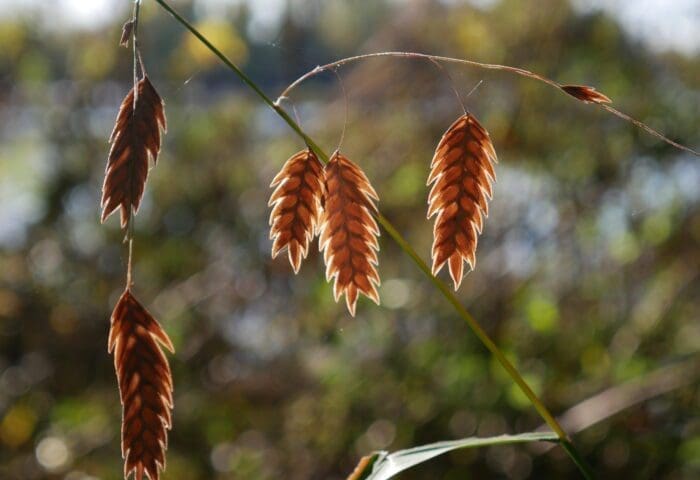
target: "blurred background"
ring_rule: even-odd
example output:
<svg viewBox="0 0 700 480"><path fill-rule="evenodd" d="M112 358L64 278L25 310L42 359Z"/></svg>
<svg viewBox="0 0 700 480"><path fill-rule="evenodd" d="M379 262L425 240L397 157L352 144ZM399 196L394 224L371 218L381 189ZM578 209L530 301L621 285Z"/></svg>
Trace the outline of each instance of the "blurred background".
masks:
<svg viewBox="0 0 700 480"><path fill-rule="evenodd" d="M381 308L361 299L354 320L333 299L316 246L296 277L283 256L272 262L267 228L269 183L285 160L304 145L155 2L145 0L142 10L141 43L149 75L165 101L170 128L136 222L135 293L162 323L174 342L175 409L165 479L342 479L351 472L359 457L376 449L394 450L439 440L530 431L542 424L536 412L446 303L386 234L380 240ZM700 477L700 163L614 117L533 81L502 73L452 65L447 67L462 95L484 81L466 103L492 135L500 160L494 199L477 254L477 269L466 278L457 296L512 359L554 413L559 414L602 391L597 404L579 407L575 441L602 478L692 479ZM131 52L116 45L132 4L127 0L4 1L0 6L0 479L122 479L119 440L120 407L112 359L106 352L109 315L124 285L125 251L116 216L100 226L98 204L112 125L131 80ZM318 64L361 52L408 50L521 66L566 83L592 84L614 100L616 106L697 150L700 140L700 6L697 1L333 0L197 0L172 3L275 98L293 79ZM429 259L432 225L424 219L428 167L436 142L461 111L444 76L426 61L378 58L341 69L350 104L344 152L363 167L381 196L380 207L425 259ZM447 455L399 476L403 479L578 478L563 451L514 446L465 451ZM327 150L335 149L343 126L344 103L337 81L328 73L307 83L292 96L304 127Z"/></svg>

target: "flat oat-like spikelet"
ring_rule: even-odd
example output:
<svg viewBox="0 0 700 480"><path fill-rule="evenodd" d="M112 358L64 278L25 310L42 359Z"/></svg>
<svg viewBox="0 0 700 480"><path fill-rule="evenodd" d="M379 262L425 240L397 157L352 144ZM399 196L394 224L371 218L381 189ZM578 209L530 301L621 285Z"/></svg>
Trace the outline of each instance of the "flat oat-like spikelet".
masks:
<svg viewBox="0 0 700 480"><path fill-rule="evenodd" d="M377 211L375 203L379 197L360 168L343 155L336 151L325 168L325 202L320 230L319 247L324 253L327 281L334 277L334 296L336 301L345 293L348 310L354 317L358 293L362 293L379 304L379 297L376 287L381 283L376 269L379 231L378 226L372 214Z"/></svg>
<svg viewBox="0 0 700 480"><path fill-rule="evenodd" d="M488 216L488 201L492 195L492 183L495 179L494 165L497 161L496 153L488 134L472 114L465 114L452 124L440 140L431 164L431 170L427 183L432 185L428 200L428 219L437 214L433 232L434 239L432 248L433 274L437 274L447 261L456 291L463 279L463 260L474 268L478 234L482 231L483 217Z"/></svg>
<svg viewBox="0 0 700 480"><path fill-rule="evenodd" d="M123 412L122 421L122 455L125 461L124 468L125 478L134 472L134 480L143 480L144 474L151 480L158 480L160 470L165 469L165 451L167 447L167 431L171 426L171 411L173 407L173 385L170 367L160 346L174 352L172 343L160 325L127 289L120 298L112 314L108 346L108 351L114 354L114 364L117 375Z"/></svg>
<svg viewBox="0 0 700 480"><path fill-rule="evenodd" d="M601 104L608 103L612 103L611 99L602 93L597 91L594 87L579 85L562 85L560 87L563 91L577 99L582 101L585 103L596 103Z"/></svg>
<svg viewBox="0 0 700 480"><path fill-rule="evenodd" d="M101 204L102 210L101 220L104 222L117 208L121 206L121 226L126 226L131 208L137 213L142 198L149 168L149 158L156 162L161 146L161 131L166 131L166 119L162 100L146 75L137 85L138 91L135 108L134 104L134 88L130 91L122 102L110 140L111 144L103 187Z"/></svg>
<svg viewBox="0 0 700 480"><path fill-rule="evenodd" d="M323 189L323 167L317 157L311 149L301 151L289 158L270 185L274 190L267 205L273 208L269 220L270 228L270 237L273 241L272 250L273 259L286 247L288 251L288 258L296 274L299 270L302 260L307 256L310 243L316 233L320 220Z"/></svg>

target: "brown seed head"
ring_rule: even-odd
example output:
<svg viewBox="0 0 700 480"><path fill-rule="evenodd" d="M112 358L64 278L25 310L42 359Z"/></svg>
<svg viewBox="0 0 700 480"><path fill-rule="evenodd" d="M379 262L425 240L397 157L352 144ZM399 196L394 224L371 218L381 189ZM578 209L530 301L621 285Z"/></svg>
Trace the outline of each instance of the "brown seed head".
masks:
<svg viewBox="0 0 700 480"><path fill-rule="evenodd" d="M165 451L167 447L167 431L171 426L171 411L173 407L173 385L170 367L161 347L162 346L174 353L174 348L166 333L151 315L134 297L128 288L120 298L112 314L108 345L108 351L114 354L114 364L117 375L123 412L122 419L122 455L125 460L124 469L125 478L134 472L134 480L143 480L144 474L151 480L158 480L160 471L165 468Z"/></svg>
<svg viewBox="0 0 700 480"><path fill-rule="evenodd" d="M611 99L605 95L597 91L594 87L578 85L562 85L560 88L568 94L586 103L596 103L600 104L605 103L612 103Z"/></svg>
<svg viewBox="0 0 700 480"><path fill-rule="evenodd" d="M128 47L129 41L131 37L133 32L134 22L133 20L129 20L123 24L119 45L124 47Z"/></svg>
<svg viewBox="0 0 700 480"><path fill-rule="evenodd" d="M323 189L323 166L311 149L306 149L290 157L269 186L275 188L267 205L273 208L269 220L270 228L270 237L273 241L271 257L275 258L283 249L287 247L289 260L296 274L299 270L302 260L307 256L310 243L316 233L320 220Z"/></svg>
<svg viewBox="0 0 700 480"><path fill-rule="evenodd" d="M130 209L133 208L134 214L138 211L148 174L149 158L156 162L161 144L161 132L166 130L166 121L162 100L148 78L144 77L138 84L138 96L134 107L134 89L132 89L122 102L110 140L111 146L107 164L101 203L102 211L101 219L103 223L117 208L121 206L121 224L124 228L128 221Z"/></svg>
<svg viewBox="0 0 700 480"><path fill-rule="evenodd" d="M379 231L377 224L372 215L378 211L375 204L379 197L360 168L343 155L336 151L325 168L325 202L319 236L319 247L324 253L327 280L334 278L334 296L336 301L345 293L348 310L354 317L358 293L362 293L379 304L379 297L376 287L381 283L376 269Z"/></svg>
<svg viewBox="0 0 700 480"><path fill-rule="evenodd" d="M437 274L447 261L456 291L463 277L463 261L467 262L473 270L475 263L475 255L478 237L483 227L483 217L488 216L488 201L492 195L492 183L495 179L494 165L497 161L496 153L488 134L472 114L466 114L453 123L444 134L437 147L431 165L431 170L427 183L432 185L428 200L428 218L437 215L433 232L434 239L432 248L433 274Z"/></svg>

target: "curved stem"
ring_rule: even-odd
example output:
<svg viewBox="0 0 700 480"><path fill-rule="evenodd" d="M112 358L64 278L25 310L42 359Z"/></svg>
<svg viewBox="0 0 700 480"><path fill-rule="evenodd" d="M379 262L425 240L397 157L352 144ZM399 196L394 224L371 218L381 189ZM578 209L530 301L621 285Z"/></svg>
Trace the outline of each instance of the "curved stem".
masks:
<svg viewBox="0 0 700 480"><path fill-rule="evenodd" d="M335 69L346 64L377 57L393 57L428 60L433 63L453 63L485 69L504 71L542 82L566 93L571 95L564 90L563 85L551 79L525 69L505 65L484 63L475 61L435 55L413 52L388 51L371 53L349 57L326 64L318 66L301 76L293 82L281 93L279 97L286 97L290 95L291 91L307 80L329 69ZM642 129L653 136L674 147L700 157L700 152L674 141L640 121L604 103L584 101L586 103L593 103L620 118Z"/></svg>
<svg viewBox="0 0 700 480"><path fill-rule="evenodd" d="M565 449L586 479L595 478L592 472L575 448L567 434L531 388L512 364L450 290L448 286L432 274L429 267L386 217L379 212L376 219L397 244L414 262L423 273L443 295L484 345L495 357L531 402L539 414L547 424L556 433ZM277 102L273 102L260 88L256 83L241 70L192 25L178 13L164 0L154 0L159 4L204 44L215 55L226 65L269 106L286 122L289 126L326 164L329 158L326 152L319 147L299 126Z"/></svg>
<svg viewBox="0 0 700 480"><path fill-rule="evenodd" d="M468 112L464 102L451 76L445 67L441 63L434 59L430 59L430 60L442 74L446 77L451 88L456 98L462 109L464 115L468 115Z"/></svg>
<svg viewBox="0 0 700 480"><path fill-rule="evenodd" d="M506 71L530 78L538 80L559 89L561 87L557 82L524 69L504 65L483 63L474 61L421 53L413 52L388 51L386 52L378 52L365 54L349 57L317 67L301 76L287 87L280 96L288 96L292 90L308 79L317 75L329 69L339 67L354 62L371 58L382 57L394 57L414 59L421 59L433 62L455 63L493 70L499 70Z"/></svg>

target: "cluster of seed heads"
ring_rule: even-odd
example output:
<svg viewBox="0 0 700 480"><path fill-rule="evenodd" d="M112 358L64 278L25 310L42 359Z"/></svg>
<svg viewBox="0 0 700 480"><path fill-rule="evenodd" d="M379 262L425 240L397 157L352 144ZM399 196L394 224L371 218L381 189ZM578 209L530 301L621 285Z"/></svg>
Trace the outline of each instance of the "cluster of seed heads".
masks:
<svg viewBox="0 0 700 480"><path fill-rule="evenodd" d="M112 134L101 199L102 221L118 210L129 242L129 255L126 286L112 313L108 349L113 354L122 406L122 452L125 478L133 474L135 480L158 480L164 466L173 405L173 379L163 348L175 352L172 343L159 323L133 295L131 273L132 222L142 199L150 165L157 162L166 123L163 101L146 74L136 39L139 2L135 2L134 18L124 25L120 43L126 47L131 39L134 50L135 74L134 85L121 104ZM289 158L271 184L273 191L268 204L272 210L269 219L273 258L285 250L293 270L297 274L315 236L325 263L327 281L333 281L333 292L336 302L344 295L349 314L355 315L358 296L362 294L379 304L378 239L380 233L377 222L379 196L360 167L339 151L335 152L324 166L312 148L308 147ZM496 176L497 155L489 135L472 114L466 112L450 126L440 140L428 169L428 218L434 217L432 255L432 273L436 276L446 264L454 286L458 290L465 273L464 263L474 270L478 237L482 231ZM611 107L609 98L592 87L580 85L562 85L524 69L406 52L383 52L352 57L312 70L290 85L280 98L306 78L349 62L375 56L391 56L448 61L507 71L544 82L585 103L595 104L675 147L698 156L698 152L673 141L646 125Z"/></svg>
<svg viewBox="0 0 700 480"><path fill-rule="evenodd" d="M334 280L333 291L336 302L344 294L349 312L354 316L359 292L379 304L378 288L380 280L377 270L379 245L377 239L379 232L376 220L378 195L361 168L337 150L324 167L311 149L308 148L290 157L270 185L274 188L269 204L272 208L270 219L273 258L286 248L290 263L295 273L299 271L301 260L307 256L311 240L319 234L319 249L323 251L327 280ZM436 216L432 254L434 275L447 263L456 290L464 276L464 261L474 268L478 234L483 230L483 219L488 213L488 200L492 195L492 183L495 179L496 154L488 134L472 114L464 114L444 134L434 154L427 183L433 185L428 198L428 217Z"/></svg>

